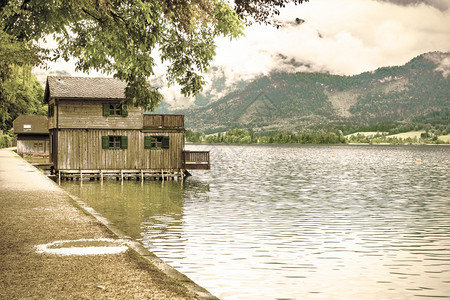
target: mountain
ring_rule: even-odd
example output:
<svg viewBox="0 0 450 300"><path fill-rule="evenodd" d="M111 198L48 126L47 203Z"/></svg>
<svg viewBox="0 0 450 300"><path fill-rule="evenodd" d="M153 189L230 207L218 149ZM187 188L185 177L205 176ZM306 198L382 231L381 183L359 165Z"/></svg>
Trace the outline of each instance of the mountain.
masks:
<svg viewBox="0 0 450 300"><path fill-rule="evenodd" d="M201 107L178 111L185 114L186 127L192 130L210 133L223 131L233 128L244 128L256 131L292 131L349 129L392 122L413 123L425 121L450 126L450 53L432 52L418 56L403 66L385 67L373 71L351 76L344 76L319 73L273 73L268 76L259 77L243 87L227 94L218 100Z"/></svg>

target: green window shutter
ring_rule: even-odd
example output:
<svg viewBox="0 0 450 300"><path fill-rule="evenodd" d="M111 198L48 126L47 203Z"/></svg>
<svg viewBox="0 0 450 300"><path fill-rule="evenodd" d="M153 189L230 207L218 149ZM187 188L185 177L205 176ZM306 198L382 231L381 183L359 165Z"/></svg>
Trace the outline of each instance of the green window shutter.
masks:
<svg viewBox="0 0 450 300"><path fill-rule="evenodd" d="M169 137L165 136L164 136L162 140L162 148L169 148Z"/></svg>
<svg viewBox="0 0 450 300"><path fill-rule="evenodd" d="M128 147L128 137L126 136L121 136L121 149L127 149Z"/></svg>
<svg viewBox="0 0 450 300"><path fill-rule="evenodd" d="M102 148L105 149L109 149L109 136L102 136Z"/></svg>
<svg viewBox="0 0 450 300"><path fill-rule="evenodd" d="M151 149L151 145L152 137L150 136L145 136L144 139L144 148L147 149Z"/></svg>
<svg viewBox="0 0 450 300"><path fill-rule="evenodd" d="M125 117L128 116L128 110L127 105L122 105L122 108L121 115Z"/></svg>
<svg viewBox="0 0 450 300"><path fill-rule="evenodd" d="M106 103L104 103L103 106L103 116L109 116L110 114L110 105Z"/></svg>

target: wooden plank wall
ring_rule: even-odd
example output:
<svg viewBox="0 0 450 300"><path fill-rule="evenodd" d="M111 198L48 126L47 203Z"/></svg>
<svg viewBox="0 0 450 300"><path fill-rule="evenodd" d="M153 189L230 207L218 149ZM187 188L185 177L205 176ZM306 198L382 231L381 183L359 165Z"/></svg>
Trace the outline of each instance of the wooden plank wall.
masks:
<svg viewBox="0 0 450 300"><path fill-rule="evenodd" d="M27 140L17 140L17 153L21 154L26 153L48 153L49 151L49 140L47 139L37 139L35 140L29 139Z"/></svg>
<svg viewBox="0 0 450 300"><path fill-rule="evenodd" d="M114 130L110 129L100 130L70 129L63 129L58 131L58 153L56 170L65 170L123 169L179 169L183 167L182 159L182 155L184 140L184 132L154 132L150 133L139 130ZM108 135L128 136L128 149L102 149L102 137ZM144 149L144 140L145 136L169 136L169 148L153 150L149 149Z"/></svg>
<svg viewBox="0 0 450 300"><path fill-rule="evenodd" d="M143 119L142 108L134 107L128 107L128 116L125 117L121 116L103 116L103 104L105 101L98 100L92 101L80 100L82 101L70 100L60 100L55 111L55 115L58 109L58 128L110 128L133 129L142 129L143 125Z"/></svg>
<svg viewBox="0 0 450 300"><path fill-rule="evenodd" d="M163 116L161 115L144 115L143 118L143 127L146 128L158 128L163 126Z"/></svg>
<svg viewBox="0 0 450 300"><path fill-rule="evenodd" d="M175 127L179 128L184 127L184 115L165 115L163 116L164 120L164 126L167 127Z"/></svg>
<svg viewBox="0 0 450 300"><path fill-rule="evenodd" d="M167 128L183 128L184 126L184 115L177 115L163 114L165 115L157 114L144 114L143 119L143 123L144 129Z"/></svg>

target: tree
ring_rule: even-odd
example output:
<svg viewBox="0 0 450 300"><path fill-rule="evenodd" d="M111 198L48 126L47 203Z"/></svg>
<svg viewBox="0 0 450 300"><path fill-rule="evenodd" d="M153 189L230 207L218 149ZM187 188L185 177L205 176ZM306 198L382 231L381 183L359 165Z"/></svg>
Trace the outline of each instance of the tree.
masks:
<svg viewBox="0 0 450 300"><path fill-rule="evenodd" d="M280 14L280 8L284 8L287 4L291 3L296 4L300 4L304 2L308 2L308 0L235 0L235 9L240 18L244 20L247 24L251 24L253 19L258 23L273 24L272 17Z"/></svg>
<svg viewBox="0 0 450 300"><path fill-rule="evenodd" d="M242 34L243 25L241 20L269 23L272 16L279 14L279 9L290 2L298 4L308 0L235 0L235 10L229 5L227 0L193 0L189 1L169 0L4 0L0 0L0 38L7 41L8 45L26 50L23 55L25 62L18 62L34 65L41 64L43 60L50 57L50 52L37 46L37 41L52 33L59 44L52 56L53 59L75 57L77 69L86 72L93 69L108 73L128 83L125 93L127 103L153 110L160 102L162 98L161 94L150 86L147 79L154 74L155 56L161 57L162 61L167 63L167 78L170 84L176 83L181 84L184 95L195 95L200 92L204 83L202 72L206 71L215 53L214 37L219 36L227 36L234 38ZM12 54L17 58L18 50ZM7 62L13 63L14 59Z"/></svg>
<svg viewBox="0 0 450 300"><path fill-rule="evenodd" d="M12 122L18 115L23 114L42 112L44 108L41 102L43 91L36 79L31 73L31 66L39 63L40 60L37 49L33 44L19 41L0 29L0 129L6 132L12 127Z"/></svg>
<svg viewBox="0 0 450 300"><path fill-rule="evenodd" d="M227 0L194 0L188 1L170 0L0 0L0 126L4 129L9 129L17 113L28 113L40 111L44 108L37 100L42 98L37 90L31 93L26 92L21 99L16 91L21 89L29 91L31 86L36 89L35 79L31 72L31 67L44 64L47 59L76 58L76 68L81 71L100 70L128 83L125 92L127 104L143 107L148 110L153 110L162 101L162 95L150 85L148 80L154 73L155 57L159 56L167 65L167 77L169 84L178 83L185 95L195 95L200 92L205 82L201 74L206 71L215 54L214 38L218 36L227 36L233 39L242 34L243 26L241 19L250 25L253 21L269 24L272 16L279 14L279 8L284 7L288 2L299 4L308 0L236 0L234 9L229 5ZM39 41L52 34L58 44L53 52L39 46ZM34 84L18 88L17 84L22 81ZM32 109L26 109L27 103L31 103ZM32 81L23 81L30 77Z"/></svg>
<svg viewBox="0 0 450 300"><path fill-rule="evenodd" d="M163 62L168 62L167 77L170 83L180 83L184 95L194 95L201 91L204 81L201 73L206 71L215 53L214 37L222 35L234 38L242 33L243 25L236 13L224 0L198 0L186 1L170 0L156 1L134 0L21 0L0 1L0 32L2 39L6 39L11 47L28 49L27 63L33 65L39 64L51 54L38 46L36 41L52 33L59 44L52 56L53 59L75 57L77 69L86 72L93 69L108 73L128 83L125 92L127 103L153 109L160 103L162 96L148 84L148 78L154 74L155 56L160 56Z"/></svg>
<svg viewBox="0 0 450 300"><path fill-rule="evenodd" d="M16 65L9 68L9 77L4 81L0 87L0 129L6 132L12 127L14 119L23 114L44 115L46 114L47 110L46 106L42 102L44 91L40 84L31 73L31 68L25 66L21 67Z"/></svg>

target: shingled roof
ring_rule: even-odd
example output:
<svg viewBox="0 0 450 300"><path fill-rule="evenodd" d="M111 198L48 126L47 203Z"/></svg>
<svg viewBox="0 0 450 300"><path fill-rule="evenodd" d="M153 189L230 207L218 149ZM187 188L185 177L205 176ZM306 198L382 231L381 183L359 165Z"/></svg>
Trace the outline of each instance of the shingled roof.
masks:
<svg viewBox="0 0 450 300"><path fill-rule="evenodd" d="M30 134L49 134L48 127L48 119L46 116L28 115L22 115L18 117L13 121L14 134L23 134L25 133Z"/></svg>
<svg viewBox="0 0 450 300"><path fill-rule="evenodd" d="M44 97L44 101L47 102L52 98L63 99L86 99L95 100L109 99L120 100L125 98L124 94L124 90L126 86L126 83L117 79L111 78L87 77L54 76L48 76L46 86Z"/></svg>

